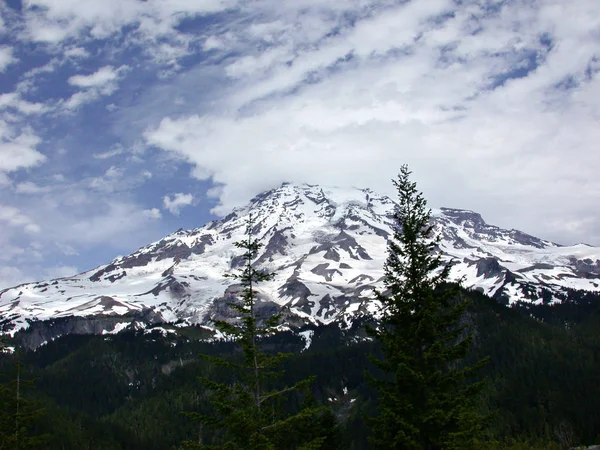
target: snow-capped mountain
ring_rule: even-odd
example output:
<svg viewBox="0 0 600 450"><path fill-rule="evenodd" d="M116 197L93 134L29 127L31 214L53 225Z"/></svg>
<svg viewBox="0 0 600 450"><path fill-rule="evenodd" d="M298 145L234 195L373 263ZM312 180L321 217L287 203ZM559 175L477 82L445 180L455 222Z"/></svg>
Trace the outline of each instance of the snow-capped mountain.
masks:
<svg viewBox="0 0 600 450"><path fill-rule="evenodd" d="M240 251L231 244L243 237L248 216L252 214L255 225L254 233L264 244L256 263L277 273L274 279L259 286L260 306L269 310L282 310L289 323L324 323L347 320L358 315L374 311L373 288L381 285L394 201L367 189L345 189L286 184L257 196L246 207L237 209L226 217L190 231L180 230L129 255L77 276L17 286L0 292L0 315L5 331L16 332L33 322L68 317L111 317L110 325L101 325L113 332L128 326L130 321L119 321L119 317L142 317L141 322L160 322L209 323L210 317L222 317L230 313L227 304L239 288L225 274L237 270L241 262ZM440 250L446 259L453 261L452 278L462 278L465 287L479 290L504 302L527 301L558 301L566 289L600 290L600 248L583 245L567 247L539 239L516 230L505 230L485 223L479 214L464 210L444 208L433 212L435 230L442 235Z"/></svg>

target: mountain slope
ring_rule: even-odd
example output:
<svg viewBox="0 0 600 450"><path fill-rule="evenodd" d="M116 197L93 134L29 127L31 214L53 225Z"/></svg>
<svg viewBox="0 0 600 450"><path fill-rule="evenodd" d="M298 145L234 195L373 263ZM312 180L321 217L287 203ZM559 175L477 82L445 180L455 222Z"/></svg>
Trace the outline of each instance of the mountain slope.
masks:
<svg viewBox="0 0 600 450"><path fill-rule="evenodd" d="M243 237L247 218L251 212L255 222L255 234L265 245L256 263L278 273L274 280L259 287L259 306L267 311L282 309L289 324L347 321L358 315L376 311L371 289L381 286L386 250L386 239L390 232L393 201L368 189L344 189L285 184L280 187L256 196L246 207L235 210L227 217L190 231L180 230L127 256L117 258L108 264L73 277L22 285L0 292L0 313L4 330L12 332L28 327L30 322L64 317L135 316L141 322L183 322L206 324L211 317L225 317L230 313L227 303L236 296L237 287L222 275L240 267L239 251L232 244ZM434 227L442 238L439 249L447 259L453 261L452 276L456 279L463 277L465 287L477 289L504 302L527 301L557 302L568 288L600 291L600 248L583 245L568 247L545 241L515 230L505 230L486 224L479 214L470 211L443 208L434 212ZM130 320L113 321L106 331L116 332L130 325Z"/></svg>

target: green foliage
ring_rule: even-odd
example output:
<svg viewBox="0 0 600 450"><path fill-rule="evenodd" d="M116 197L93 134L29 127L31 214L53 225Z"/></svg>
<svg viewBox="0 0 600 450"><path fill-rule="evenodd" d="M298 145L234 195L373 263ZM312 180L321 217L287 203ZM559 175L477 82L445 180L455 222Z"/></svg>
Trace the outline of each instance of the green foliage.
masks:
<svg viewBox="0 0 600 450"><path fill-rule="evenodd" d="M280 366L291 355L282 353L268 353L261 348L261 340L276 332L280 321L280 315L261 317L257 312L257 294L256 287L259 283L272 280L273 274L256 268L253 263L262 245L253 235L253 222L251 217L247 223L245 238L234 245L243 251L243 268L237 273L226 275L241 284L243 289L240 300L228 304L240 316L238 321L214 320L218 330L235 341L241 349L242 356L241 361L206 355L202 357L214 365L230 369L235 375L231 382L214 381L207 377L201 379L209 393L212 410L209 414L201 413L189 414L213 432L217 431L215 441L209 444L204 442L203 430L199 431L198 442L187 441L183 448L263 450L287 449L314 450L321 448L326 437L319 434L313 425L323 413L323 408L307 404L302 405L290 414L281 407L288 396L307 397L310 387L314 382L314 377L308 377L289 386L279 386L275 381L283 375Z"/></svg>
<svg viewBox="0 0 600 450"><path fill-rule="evenodd" d="M14 374L0 385L0 449L28 449L37 448L46 440L45 436L35 434L31 429L43 412L39 404L26 395L32 384L31 380L22 379L21 361L17 358L15 367Z"/></svg>
<svg viewBox="0 0 600 450"><path fill-rule="evenodd" d="M488 366L484 370L490 381L484 393L486 403L490 409L497 411L489 428L492 434L500 438L512 438L534 442L558 442L557 431L565 421L573 427L573 444L594 443L594 438L600 429L600 412L597 407L600 396L600 384L591 381L597 376L591 374L600 370L600 357L597 332L599 324L594 316L585 317L581 322L572 322L569 328L559 325L559 317L570 317L572 313L548 305L543 308L557 318L557 326L551 325L529 318L530 310L520 307L506 308L479 293L469 293L476 309L478 333L476 340L479 347L487 349L491 358ZM600 296L596 296L596 302L600 305Z"/></svg>
<svg viewBox="0 0 600 450"><path fill-rule="evenodd" d="M495 442L489 445L489 450L562 450L562 446L557 443L549 440L509 438L504 439L500 442Z"/></svg>
<svg viewBox="0 0 600 450"><path fill-rule="evenodd" d="M422 449L457 449L482 448L483 444L481 440L484 421L478 410L478 396L483 386L482 382L469 382L475 374L486 362L485 358L471 365L459 365L471 349L473 334L465 320L467 302L461 298L459 287L446 285L450 269L434 252L439 240L432 238L433 230L425 200L409 177L411 172L404 165L395 183L399 199L398 206L394 213L393 237L388 241L388 255L384 269L385 292L378 292L377 297L382 305L382 317L379 327L370 329L370 334L382 344L383 359L374 359L374 365L386 376L370 378L379 393L379 414L373 421L372 443L375 448Z"/></svg>

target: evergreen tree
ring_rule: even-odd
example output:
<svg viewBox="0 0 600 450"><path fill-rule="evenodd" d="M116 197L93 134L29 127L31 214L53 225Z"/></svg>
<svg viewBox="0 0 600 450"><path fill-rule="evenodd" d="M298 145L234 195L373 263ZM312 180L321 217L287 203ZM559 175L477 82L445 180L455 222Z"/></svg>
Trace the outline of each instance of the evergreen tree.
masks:
<svg viewBox="0 0 600 450"><path fill-rule="evenodd" d="M44 411L37 402L24 395L24 390L32 387L32 382L22 378L22 364L18 354L15 360L15 375L8 381L0 384L0 450L7 449L13 450L37 448L46 441L47 436L37 435L31 430Z"/></svg>
<svg viewBox="0 0 600 450"><path fill-rule="evenodd" d="M388 240L388 254L384 269L384 291L377 293L377 298L382 304L380 325L368 331L382 346L382 359L373 359L375 365L384 375L380 377L368 375L379 394L379 415L373 419L371 442L376 449L414 449L433 450L482 448L481 435L483 420L477 411L479 393L484 382L472 382L473 374L486 363L484 359L469 367L461 363L469 351L472 341L472 333L465 321L466 301L461 298L459 286L447 283L451 264L445 264L435 252L440 238L433 238L433 228L430 222L431 213L422 194L409 178L411 173L405 164L394 182L399 198L394 214L393 236Z"/></svg>
<svg viewBox="0 0 600 450"><path fill-rule="evenodd" d="M206 378L201 379L210 392L213 414L191 414L204 426L222 431L222 445L203 445L201 430L198 443L186 442L184 448L202 448L236 450L320 449L327 438L316 420L322 415L324 409L312 405L308 391L315 377L308 378L287 387L277 386L276 379L282 375L281 364L290 355L281 353L271 354L261 349L261 339L277 331L281 315L262 317L257 313L257 284L273 279L273 274L257 268L252 264L262 245L253 235L254 223L251 216L246 225L245 239L233 244L243 251L244 266L238 273L225 275L237 281L243 286L240 302L231 302L229 306L241 316L238 322L217 320L213 323L224 335L232 337L241 348L243 357L241 362L203 355L205 359L216 365L231 369L235 375L232 383L217 382ZM289 414L284 411L283 404L289 405L303 396L307 401L295 406L297 412Z"/></svg>

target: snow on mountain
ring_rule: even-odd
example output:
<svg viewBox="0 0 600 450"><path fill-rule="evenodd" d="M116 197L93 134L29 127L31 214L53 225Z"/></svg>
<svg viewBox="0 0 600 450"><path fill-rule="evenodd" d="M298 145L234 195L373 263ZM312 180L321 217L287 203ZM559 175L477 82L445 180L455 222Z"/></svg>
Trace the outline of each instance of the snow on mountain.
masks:
<svg viewBox="0 0 600 450"><path fill-rule="evenodd" d="M266 312L282 311L289 323L327 323L337 320L343 321L362 314L374 312L373 288L381 285L394 201L367 189L343 189L304 185L285 184L280 187L256 196L246 207L237 209L226 217L190 231L180 230L127 256L117 258L108 264L73 277L20 285L0 292L0 324L11 333L29 326L30 322L67 317L150 315L155 322L209 323L210 318L227 316L232 313L226 304L235 298L238 287L222 275L236 270L242 262L239 250L231 244L243 237L249 213L254 219L256 235L264 244L256 264L277 273L272 281L259 285L259 307ZM516 230L505 230L485 223L479 214L464 210L444 208L434 211L433 219L436 232L441 234L440 250L446 259L453 261L452 277L463 278L464 287L476 289L507 303L518 301L560 301L560 295L567 288L600 291L600 248L583 245L567 247L539 239Z"/></svg>

